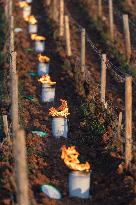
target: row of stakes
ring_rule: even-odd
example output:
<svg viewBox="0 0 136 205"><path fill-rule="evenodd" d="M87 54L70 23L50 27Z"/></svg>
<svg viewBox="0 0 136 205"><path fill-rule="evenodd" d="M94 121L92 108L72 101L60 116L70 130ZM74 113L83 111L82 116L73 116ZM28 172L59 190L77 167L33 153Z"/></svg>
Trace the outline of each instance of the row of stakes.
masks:
<svg viewBox="0 0 136 205"><path fill-rule="evenodd" d="M55 97L55 86L56 82L52 82L49 75L50 71L49 65L50 61L49 57L43 55L45 48L45 37L37 35L38 31L38 27L37 20L31 13L31 6L32 0L27 0L25 1L19 1L18 5L23 9L23 16L24 20L28 22L28 30L31 36L31 38L35 43L35 50L38 55L39 62L38 65L38 76L40 77L39 82L42 83L42 102L46 103L53 102ZM89 162L84 163L80 163L78 158L79 154L74 146L68 147L68 148L64 145L61 150L62 152L61 157L66 165L72 170L69 175L68 183L69 191L69 197L76 197L80 198L87 199L91 197L90 190L90 184L91 170ZM61 106L57 108L51 107L49 110L49 115L52 116L52 133L55 138L63 137L67 138L68 128L67 120L67 116L70 114L68 108L67 101L60 99ZM42 185L42 191L52 198L58 199L62 198L60 192L56 189L48 185Z"/></svg>

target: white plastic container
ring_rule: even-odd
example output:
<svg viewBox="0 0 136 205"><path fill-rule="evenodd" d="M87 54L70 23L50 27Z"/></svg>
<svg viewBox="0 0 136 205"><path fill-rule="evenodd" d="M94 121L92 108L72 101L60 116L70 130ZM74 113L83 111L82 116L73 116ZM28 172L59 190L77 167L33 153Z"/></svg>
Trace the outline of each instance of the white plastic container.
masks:
<svg viewBox="0 0 136 205"><path fill-rule="evenodd" d="M45 41L35 41L35 50L37 53L41 53L44 52L45 48Z"/></svg>
<svg viewBox="0 0 136 205"><path fill-rule="evenodd" d="M34 1L32 0L26 0L27 3L32 3Z"/></svg>
<svg viewBox="0 0 136 205"><path fill-rule="evenodd" d="M49 63L45 63L39 62L38 67L38 75L41 76L47 74L49 74Z"/></svg>
<svg viewBox="0 0 136 205"><path fill-rule="evenodd" d="M28 27L29 33L32 34L36 34L38 31L38 25L36 24L29 24Z"/></svg>
<svg viewBox="0 0 136 205"><path fill-rule="evenodd" d="M68 128L68 126L67 119L63 117L53 117L52 122L52 133L54 137L58 138L62 136L66 138L67 138Z"/></svg>
<svg viewBox="0 0 136 205"><path fill-rule="evenodd" d="M56 87L52 86L46 84L43 84L42 87L42 102L53 102L55 97L55 88Z"/></svg>
<svg viewBox="0 0 136 205"><path fill-rule="evenodd" d="M68 183L69 183L69 196L72 197L76 197L86 199L90 198L90 178L91 172L77 171L72 171L71 173L70 171Z"/></svg>
<svg viewBox="0 0 136 205"><path fill-rule="evenodd" d="M24 18L30 16L31 14L31 6L26 6L28 7L24 7L23 10L23 16Z"/></svg>

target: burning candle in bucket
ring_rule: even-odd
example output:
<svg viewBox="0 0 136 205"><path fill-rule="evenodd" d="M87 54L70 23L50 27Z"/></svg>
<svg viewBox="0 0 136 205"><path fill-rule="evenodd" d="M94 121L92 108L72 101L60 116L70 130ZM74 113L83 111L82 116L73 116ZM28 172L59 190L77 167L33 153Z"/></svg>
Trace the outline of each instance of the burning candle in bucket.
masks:
<svg viewBox="0 0 136 205"><path fill-rule="evenodd" d="M23 8L23 17L26 18L29 16L30 16L31 12L31 6L25 1L21 1L23 2L18 2L19 7L22 8Z"/></svg>
<svg viewBox="0 0 136 205"><path fill-rule="evenodd" d="M57 108L52 107L52 108L49 109L49 115L53 117L52 122L52 132L53 136L57 138L62 136L66 138L67 138L68 128L67 120L67 116L70 114L68 108L67 101L61 99L60 102L61 100L61 106Z"/></svg>
<svg viewBox="0 0 136 205"><path fill-rule="evenodd" d="M32 34L36 34L38 30L38 27L36 18L32 15L30 16L25 20L29 23L28 27L29 33Z"/></svg>
<svg viewBox="0 0 136 205"><path fill-rule="evenodd" d="M80 163L79 159L78 158L80 154L77 152L75 146L68 147L68 149L64 144L61 149L62 152L61 157L64 161L65 164L72 170L74 171L70 172L69 177L68 186L69 184L69 193L70 197L77 197L86 199L90 197L90 165L88 162L84 163Z"/></svg>
<svg viewBox="0 0 136 205"><path fill-rule="evenodd" d="M49 74L49 64L50 58L46 56L39 54L38 57L39 62L38 65L38 75L41 76L47 74Z"/></svg>
<svg viewBox="0 0 136 205"><path fill-rule="evenodd" d="M45 37L41 36L36 35L38 34L31 34L31 39L35 41L35 51L39 53L40 53L44 52L45 48Z"/></svg>
<svg viewBox="0 0 136 205"><path fill-rule="evenodd" d="M56 82L52 82L49 75L43 75L38 81L42 83L42 102L53 102L55 97L55 89L54 84L55 86Z"/></svg>

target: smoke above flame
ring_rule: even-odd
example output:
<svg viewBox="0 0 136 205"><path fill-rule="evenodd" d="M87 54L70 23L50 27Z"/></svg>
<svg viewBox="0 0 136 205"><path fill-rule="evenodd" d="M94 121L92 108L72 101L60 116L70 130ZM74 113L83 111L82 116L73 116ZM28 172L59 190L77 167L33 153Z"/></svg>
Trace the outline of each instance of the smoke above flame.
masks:
<svg viewBox="0 0 136 205"><path fill-rule="evenodd" d="M68 165L66 166L72 170L77 171L84 171L89 172L90 170L90 164L87 162L83 164L84 163L80 163L80 160L79 162L78 158L80 154L76 151L75 146L68 147L68 149L64 144L61 149L62 153L61 155L61 159L63 159L65 164Z"/></svg>
<svg viewBox="0 0 136 205"><path fill-rule="evenodd" d="M44 62L42 63L46 62L46 63L50 61L50 58L46 56L39 54L38 57L39 62Z"/></svg>
<svg viewBox="0 0 136 205"><path fill-rule="evenodd" d="M60 99L61 105L60 107L56 108L53 107L49 109L49 115L53 117L63 117L68 118L66 117L70 114L69 111L67 103L67 101Z"/></svg>
<svg viewBox="0 0 136 205"><path fill-rule="evenodd" d="M42 41L46 39L46 38L42 36L38 36L37 34L31 34L31 39L37 41Z"/></svg>
<svg viewBox="0 0 136 205"><path fill-rule="evenodd" d="M43 75L38 81L42 83L42 84L55 85L56 83L57 82L52 82L49 75Z"/></svg>

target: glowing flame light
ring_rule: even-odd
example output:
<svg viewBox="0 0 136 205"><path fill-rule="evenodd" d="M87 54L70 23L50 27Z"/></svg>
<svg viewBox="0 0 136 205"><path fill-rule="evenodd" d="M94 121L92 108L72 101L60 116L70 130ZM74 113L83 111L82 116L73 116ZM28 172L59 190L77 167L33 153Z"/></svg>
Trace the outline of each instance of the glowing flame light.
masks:
<svg viewBox="0 0 136 205"><path fill-rule="evenodd" d="M39 54L38 57L39 62L44 62L42 63L46 62L49 62L50 60L50 58L46 56Z"/></svg>
<svg viewBox="0 0 136 205"><path fill-rule="evenodd" d="M78 159L78 158L80 154L76 151L75 146L68 147L68 149L64 144L61 149L62 153L61 155L61 159L63 159L65 164L71 169L75 171L84 171L89 172L90 170L90 164L87 162L83 164L81 164L79 160Z"/></svg>
<svg viewBox="0 0 136 205"><path fill-rule="evenodd" d="M25 20L31 24L36 24L37 22L36 18L32 15L24 18L26 19Z"/></svg>
<svg viewBox="0 0 136 205"><path fill-rule="evenodd" d="M53 117L63 117L68 118L66 117L70 114L69 111L67 103L67 101L60 99L61 103L61 106L57 108L55 108L53 107L49 109L49 115Z"/></svg>
<svg viewBox="0 0 136 205"><path fill-rule="evenodd" d="M49 75L43 75L38 81L42 83L42 84L55 85L56 83L57 82L52 82Z"/></svg>
<svg viewBox="0 0 136 205"><path fill-rule="evenodd" d="M18 2L19 7L22 8L29 6L29 4L25 1L21 1L23 2Z"/></svg>
<svg viewBox="0 0 136 205"><path fill-rule="evenodd" d="M37 34L31 34L31 39L37 41L42 41L46 39L46 38L42 36L38 36Z"/></svg>

